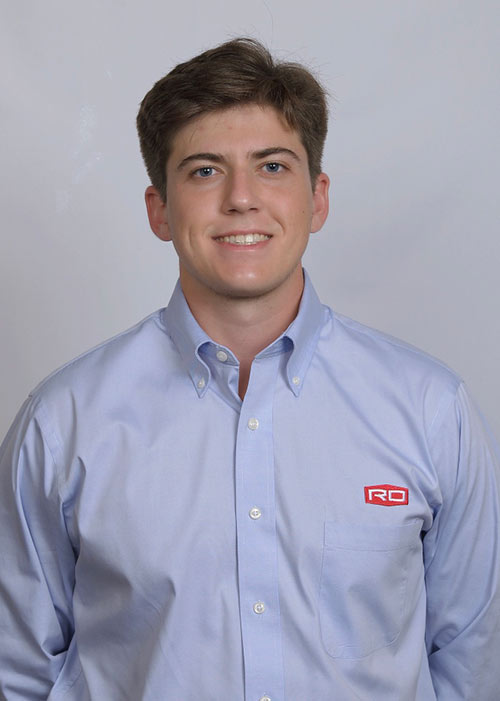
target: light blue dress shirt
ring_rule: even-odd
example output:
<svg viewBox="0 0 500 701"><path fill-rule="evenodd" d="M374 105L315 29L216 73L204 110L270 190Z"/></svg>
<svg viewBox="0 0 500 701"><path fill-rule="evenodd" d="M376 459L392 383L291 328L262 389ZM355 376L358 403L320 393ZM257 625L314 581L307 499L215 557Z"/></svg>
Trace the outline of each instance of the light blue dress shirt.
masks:
<svg viewBox="0 0 500 701"><path fill-rule="evenodd" d="M168 307L60 369L30 394L0 451L0 695L8 701L269 701L492 701L499 698L499 465L494 442L456 374L422 352L332 312L320 303L307 277L299 314L285 333L255 358L244 402L238 396L238 363L230 349L213 344L192 316L178 284Z"/></svg>

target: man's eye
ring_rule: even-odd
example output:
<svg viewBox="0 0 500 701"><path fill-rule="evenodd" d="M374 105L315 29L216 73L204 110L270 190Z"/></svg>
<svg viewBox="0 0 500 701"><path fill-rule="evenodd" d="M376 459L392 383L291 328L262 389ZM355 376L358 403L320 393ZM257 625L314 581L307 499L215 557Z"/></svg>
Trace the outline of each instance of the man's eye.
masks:
<svg viewBox="0 0 500 701"><path fill-rule="evenodd" d="M264 167L266 171L270 173L274 173L278 172L283 169L282 168L281 164L273 162L269 162L271 163L266 163Z"/></svg>
<svg viewBox="0 0 500 701"><path fill-rule="evenodd" d="M204 178L211 176L214 172L214 168L209 166L206 166L196 169L193 174L198 176Z"/></svg>

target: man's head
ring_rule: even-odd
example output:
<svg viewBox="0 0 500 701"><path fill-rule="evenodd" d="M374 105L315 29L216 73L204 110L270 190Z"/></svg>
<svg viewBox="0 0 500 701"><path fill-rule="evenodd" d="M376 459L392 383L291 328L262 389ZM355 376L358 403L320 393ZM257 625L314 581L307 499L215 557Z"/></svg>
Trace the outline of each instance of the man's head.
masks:
<svg viewBox="0 0 500 701"><path fill-rule="evenodd" d="M137 120L141 149L151 182L164 199L166 196L166 166L172 147L173 140L178 131L190 121L201 115L234 107L255 104L272 107L298 135L307 153L309 170L313 189L321 168L321 161L327 130L327 108L325 91L309 71L299 64L275 61L265 47L253 39L239 38L209 50L178 66L155 84L142 101Z"/></svg>

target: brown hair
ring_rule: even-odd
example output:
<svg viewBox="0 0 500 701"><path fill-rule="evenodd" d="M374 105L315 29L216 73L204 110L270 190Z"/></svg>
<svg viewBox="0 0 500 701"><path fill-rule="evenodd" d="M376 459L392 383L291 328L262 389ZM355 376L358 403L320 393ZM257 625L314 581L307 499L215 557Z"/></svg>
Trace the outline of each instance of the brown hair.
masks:
<svg viewBox="0 0 500 701"><path fill-rule="evenodd" d="M176 66L172 71L158 81L143 99L136 119L142 155L152 184L165 199L166 195L166 166L174 136L189 121L205 113L251 103L273 107L298 134L307 152L309 169L313 188L320 172L323 147L327 132L328 117L326 92L309 70L296 63L275 61L268 50L256 40L242 37L226 42Z"/></svg>

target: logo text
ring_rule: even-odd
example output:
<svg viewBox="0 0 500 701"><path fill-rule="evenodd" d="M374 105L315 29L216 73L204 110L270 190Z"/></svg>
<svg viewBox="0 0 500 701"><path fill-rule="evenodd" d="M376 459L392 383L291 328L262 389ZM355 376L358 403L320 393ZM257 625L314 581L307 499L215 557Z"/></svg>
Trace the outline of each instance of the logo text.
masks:
<svg viewBox="0 0 500 701"><path fill-rule="evenodd" d="M365 486L364 488L365 500L366 503L385 506L408 505L408 488L386 484L379 485Z"/></svg>

